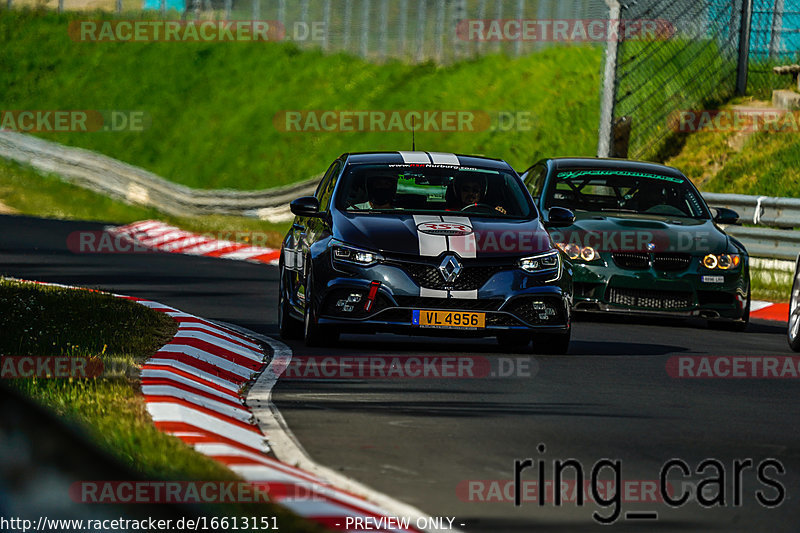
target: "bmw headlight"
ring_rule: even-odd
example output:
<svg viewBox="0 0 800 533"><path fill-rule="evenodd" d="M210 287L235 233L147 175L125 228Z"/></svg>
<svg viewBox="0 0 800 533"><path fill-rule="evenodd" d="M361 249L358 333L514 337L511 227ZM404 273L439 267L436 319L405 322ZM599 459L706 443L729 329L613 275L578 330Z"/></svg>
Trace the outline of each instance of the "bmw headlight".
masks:
<svg viewBox="0 0 800 533"><path fill-rule="evenodd" d="M553 279L560 277L561 263L561 258L557 249L552 251L537 255L520 259L519 264L520 268L525 271L531 273L554 273Z"/></svg>
<svg viewBox="0 0 800 533"><path fill-rule="evenodd" d="M567 244L563 243L556 243L556 246L560 248L570 259L575 260L579 259L586 262L591 262L600 259L599 253L593 248L589 246L581 247L579 245L572 243Z"/></svg>
<svg viewBox="0 0 800 533"><path fill-rule="evenodd" d="M334 262L341 262L365 266L370 266L378 263L381 259L380 254L346 245L342 243L335 243L332 247L332 254Z"/></svg>
<svg viewBox="0 0 800 533"><path fill-rule="evenodd" d="M707 254L702 260L702 265L709 270L713 270L717 269L722 270L732 270L738 267L741 262L741 256L738 254Z"/></svg>

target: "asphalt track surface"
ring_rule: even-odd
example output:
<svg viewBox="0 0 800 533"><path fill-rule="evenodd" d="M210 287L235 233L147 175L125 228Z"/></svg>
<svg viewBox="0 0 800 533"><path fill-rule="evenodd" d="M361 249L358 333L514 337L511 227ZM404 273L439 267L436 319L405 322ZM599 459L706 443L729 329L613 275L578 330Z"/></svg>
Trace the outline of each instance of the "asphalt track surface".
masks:
<svg viewBox="0 0 800 533"><path fill-rule="evenodd" d="M603 458L620 460L621 481L631 487L628 501L622 501L620 517L611 528L627 531L800 531L800 411L797 379L674 379L666 371L668 359L676 355L789 356L783 325L755 322L744 334L709 330L700 322L579 317L574 326L572 347L568 356L533 356L501 353L493 340L421 339L398 336L346 336L336 349L307 349L299 343L289 343L296 355L330 355L365 358L376 355L483 356L498 370L501 357L506 365L529 362L531 376L433 379L342 379L278 381L274 399L294 433L315 460L435 516L455 516L461 530L494 532L610 530L594 521L592 512L610 515L616 506L525 501L518 508L495 491L513 481L515 459L545 460L545 479L553 479L553 460L578 459L588 480L593 463ZM0 275L93 287L151 299L212 319L234 323L264 334L276 336L277 268L218 259L162 254L74 254L67 249L67 236L74 231L101 229L104 224L45 220L15 216L0 216ZM643 482L658 480L660 468L671 458L681 459L694 471L706 457L720 461L725 468L724 503L708 510L692 500L675 510L662 502L635 502ZM753 468L743 470L741 505L735 506L734 460L751 459L755 465L770 457L779 460L786 473L766 472L786 489L782 505L769 509L756 502L757 490L770 500L779 497L775 490L756 479ZM694 483L718 475L715 467L684 479ZM658 519L625 517L626 512L655 511ZM537 479L538 466L521 474L524 481ZM670 478L680 490L682 480L675 470ZM480 485L468 483L477 480L497 480Z"/></svg>

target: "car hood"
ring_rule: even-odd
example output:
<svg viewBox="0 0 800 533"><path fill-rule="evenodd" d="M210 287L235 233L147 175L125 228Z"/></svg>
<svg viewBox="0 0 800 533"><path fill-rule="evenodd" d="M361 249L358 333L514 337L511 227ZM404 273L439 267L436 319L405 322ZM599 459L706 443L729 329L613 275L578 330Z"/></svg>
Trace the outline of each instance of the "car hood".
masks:
<svg viewBox="0 0 800 533"><path fill-rule="evenodd" d="M583 246L590 246L601 252L608 251L682 252L697 255L708 253L725 253L729 247L729 237L710 220L653 215L627 214L613 214L594 212L576 212L576 222L568 227L551 230L554 242L573 243Z"/></svg>
<svg viewBox="0 0 800 533"><path fill-rule="evenodd" d="M463 258L483 258L534 255L554 248L549 235L538 219L530 220L513 220L483 217L470 217L457 214L443 216L425 215L371 214L334 213L334 238L346 243L391 255L396 254L435 257L449 251L457 254Z"/></svg>

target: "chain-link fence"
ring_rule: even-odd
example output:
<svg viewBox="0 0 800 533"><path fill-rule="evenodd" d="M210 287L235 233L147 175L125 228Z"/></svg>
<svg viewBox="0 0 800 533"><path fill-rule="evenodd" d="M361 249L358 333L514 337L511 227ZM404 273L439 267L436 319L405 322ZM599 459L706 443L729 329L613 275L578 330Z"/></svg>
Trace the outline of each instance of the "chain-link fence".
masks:
<svg viewBox="0 0 800 533"><path fill-rule="evenodd" d="M614 77L613 83L607 80L605 100L614 109L605 117L613 119L613 127L606 126L600 149L601 154L635 158L656 159L674 130L672 126L674 113L678 111L700 109L733 96L736 88L743 19L743 0L669 0L632 1L620 5L620 20L652 19L666 21L670 30L657 39L631 41L622 39L617 48L615 65L610 66Z"/></svg>
<svg viewBox="0 0 800 533"><path fill-rule="evenodd" d="M772 90L786 88L793 82L790 77L776 76L771 69L775 66L800 63L800 0L755 0L754 5L751 38L750 81L750 91L758 96L768 98Z"/></svg>
<svg viewBox="0 0 800 533"><path fill-rule="evenodd" d="M16 6L35 5L64 10L94 9L99 8L129 17L143 10L164 18L271 21L282 30L283 40L293 42L302 47L318 47L330 52L345 52L378 61L394 58L415 62L432 61L443 63L494 53L503 53L520 56L548 46L567 43L570 39L550 38L546 35L527 36L515 32L520 26L504 24L510 21L532 22L543 21L607 20L608 9L604 0L4 0Z"/></svg>
<svg viewBox="0 0 800 533"><path fill-rule="evenodd" d="M770 100L772 90L792 86L792 77L775 75L772 67L800 62L800 0L628 0L617 3L621 20L659 19L671 25L668 38L654 39L648 42L623 40L609 49L604 95L604 115L601 124L599 154L654 160L661 160L679 145L673 140L688 132L681 129L681 118L714 108L737 94L748 94Z"/></svg>

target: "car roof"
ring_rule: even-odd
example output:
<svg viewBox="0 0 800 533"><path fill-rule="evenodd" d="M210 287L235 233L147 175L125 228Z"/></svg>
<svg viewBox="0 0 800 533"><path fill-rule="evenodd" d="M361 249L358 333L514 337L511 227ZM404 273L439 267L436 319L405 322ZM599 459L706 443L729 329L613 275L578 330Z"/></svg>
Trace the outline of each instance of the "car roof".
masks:
<svg viewBox="0 0 800 533"><path fill-rule="evenodd" d="M549 159L555 170L568 169L591 169L639 171L643 171L657 173L667 176L686 178L684 174L675 168L660 164L647 162L624 159L608 158L575 158L553 158Z"/></svg>
<svg viewBox="0 0 800 533"><path fill-rule="evenodd" d="M450 162L457 158L459 166L487 168L501 170L513 170L511 166L503 160L480 156L435 152L413 151L399 151L395 152L370 152L344 153L341 158L351 164L382 164L425 163L430 164Z"/></svg>

